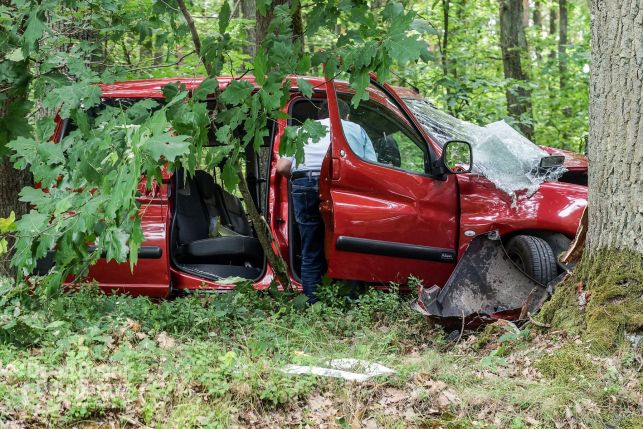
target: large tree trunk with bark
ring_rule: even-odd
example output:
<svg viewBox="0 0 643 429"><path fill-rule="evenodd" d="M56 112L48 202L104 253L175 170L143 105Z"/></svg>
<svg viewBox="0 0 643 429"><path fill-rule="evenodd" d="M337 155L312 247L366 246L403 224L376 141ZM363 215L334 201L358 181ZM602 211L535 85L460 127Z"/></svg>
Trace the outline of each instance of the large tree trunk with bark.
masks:
<svg viewBox="0 0 643 429"><path fill-rule="evenodd" d="M581 333L597 351L612 351L643 332L643 73L643 11L639 0L606 1L602 0L591 0L591 30L592 64L590 80L590 117L589 156L591 163L589 174L589 195L587 240L583 257L570 278L558 287L551 301L543 308L541 318L557 327Z"/></svg>
<svg viewBox="0 0 643 429"><path fill-rule="evenodd" d="M643 253L643 9L640 0L624 0L620 2L606 2L599 0L592 0L592 65L590 81L590 116L589 157L592 163L589 173L590 187L590 200L588 246L591 253L605 247L634 250Z"/></svg>
<svg viewBox="0 0 643 429"><path fill-rule="evenodd" d="M531 91L527 85L528 77L523 64L526 60L527 45L523 23L523 5L522 0L500 0L500 36L505 78L512 80L506 92L508 114L519 122L520 131L528 138L533 140L534 132L533 125L531 121L532 114Z"/></svg>
<svg viewBox="0 0 643 429"><path fill-rule="evenodd" d="M13 210L17 218L26 213L29 209L28 205L17 200L22 187L32 184L31 176L28 172L15 169L9 159L9 154L5 153L5 144L24 133L27 124L26 116L32 106L27 101L29 92L30 78L28 70L29 64L25 61L20 62L11 62L7 67L12 67L15 75L24 77L24 79L12 81L0 80L0 93L6 97L0 103L0 217L8 217ZM0 275L10 275L14 272L10 267L11 252L0 256ZM11 5L11 0L0 0L0 5L7 6ZM9 239L9 250L14 243Z"/></svg>

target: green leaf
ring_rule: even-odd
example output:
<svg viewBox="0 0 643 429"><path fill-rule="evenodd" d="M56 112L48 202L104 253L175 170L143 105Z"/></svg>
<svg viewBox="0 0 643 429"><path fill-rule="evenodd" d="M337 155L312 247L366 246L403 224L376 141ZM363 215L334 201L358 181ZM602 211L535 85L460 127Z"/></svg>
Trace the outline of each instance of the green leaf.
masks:
<svg viewBox="0 0 643 429"><path fill-rule="evenodd" d="M46 163L50 165L55 164L60 164L64 163L65 159L62 145L52 142L46 142L40 144L36 146L36 150Z"/></svg>
<svg viewBox="0 0 643 429"><path fill-rule="evenodd" d="M235 189L239 182L239 178L237 174L236 162L234 162L229 158L225 164L221 175L224 185L226 189L231 190Z"/></svg>
<svg viewBox="0 0 643 429"><path fill-rule="evenodd" d="M193 94L193 98L200 101L205 100L209 95L213 94L218 90L219 86L218 79L214 78L210 78L203 80L196 90L194 90Z"/></svg>
<svg viewBox="0 0 643 429"><path fill-rule="evenodd" d="M175 136L169 133L165 133L165 134L154 136L145 141L142 147L154 160L165 160L173 162L177 159L175 158L188 154L190 144L187 140L187 136Z"/></svg>
<svg viewBox="0 0 643 429"><path fill-rule="evenodd" d="M0 218L0 233L6 233L11 231L15 229L15 221L16 217L14 211L11 211L10 215L6 218Z"/></svg>
<svg viewBox="0 0 643 429"><path fill-rule="evenodd" d="M266 54L263 48L261 46L257 51L257 52L253 61L254 75L256 80L259 85L263 85L266 81L266 75L268 67Z"/></svg>
<svg viewBox="0 0 643 429"><path fill-rule="evenodd" d="M20 196L19 201L26 202L34 206L38 207L49 204L52 198L50 193L45 192L41 189L36 189L32 187L26 185L20 192Z"/></svg>
<svg viewBox="0 0 643 429"><path fill-rule="evenodd" d="M33 236L41 234L48 225L49 223L49 216L46 214L37 212L36 210L31 210L30 212L22 216L16 223L17 229L21 235L23 234L27 236Z"/></svg>
<svg viewBox="0 0 643 429"><path fill-rule="evenodd" d="M299 89L302 94L308 98L311 98L313 93L313 87L307 80L300 78L299 77L296 81Z"/></svg>
<svg viewBox="0 0 643 429"><path fill-rule="evenodd" d="M230 83L223 92L220 97L221 101L227 104L234 105L238 105L244 102L254 89L253 85L247 81L235 80Z"/></svg>
<svg viewBox="0 0 643 429"><path fill-rule="evenodd" d="M22 61L26 58L25 57L21 48L15 48L11 53L6 56L7 59L14 62L18 62Z"/></svg>
<svg viewBox="0 0 643 429"><path fill-rule="evenodd" d="M39 9L34 9L30 14L28 19L26 28L23 36L25 43L26 53L28 53L31 48L37 40L41 38L43 34L46 27L45 26L38 16L39 14Z"/></svg>
<svg viewBox="0 0 643 429"><path fill-rule="evenodd" d="M110 227L106 230L105 237L102 243L102 247L106 254L106 260L108 261L113 259L119 262L124 261L127 257L129 249L127 244L128 238L128 234L120 228L114 227Z"/></svg>
<svg viewBox="0 0 643 429"><path fill-rule="evenodd" d="M257 9L262 16L266 16L268 7L272 2L272 0L256 0L256 5Z"/></svg>
<svg viewBox="0 0 643 429"><path fill-rule="evenodd" d="M229 24L231 15L231 9L228 0L224 0L221 8L219 14L219 33L224 34Z"/></svg>

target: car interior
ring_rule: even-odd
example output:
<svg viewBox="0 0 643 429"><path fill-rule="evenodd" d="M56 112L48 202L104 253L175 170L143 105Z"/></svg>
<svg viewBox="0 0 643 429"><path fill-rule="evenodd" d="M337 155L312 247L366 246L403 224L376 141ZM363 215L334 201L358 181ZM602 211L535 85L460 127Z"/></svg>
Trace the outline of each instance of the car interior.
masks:
<svg viewBox="0 0 643 429"><path fill-rule="evenodd" d="M207 279L218 280L230 277L239 277L251 280L259 279L265 268L265 256L255 231L249 220L241 198L225 189L218 177L224 163L210 168L203 167L190 176L183 168L176 171L173 177L173 187L174 215L171 226L172 264L181 270ZM270 138L266 138L258 156L250 147L247 154L245 167L246 177L254 202L261 211L265 211L266 187L270 146ZM216 141L212 138L212 146L216 146Z"/></svg>
<svg viewBox="0 0 643 429"><path fill-rule="evenodd" d="M240 277L252 280L259 278L265 267L265 256L239 197L225 190L217 179L217 173L221 169L217 166L209 170L199 168L191 178L181 169L174 174L174 191L175 215L172 221L171 236L173 250L171 254L173 264L183 271L214 280L230 277ZM402 143L393 122L384 119L378 109L362 102L360 109L351 111L351 120L363 126L373 143L378 158L377 163L400 168ZM269 170L273 130L265 140L258 156L250 149L246 156L246 177L257 207L265 214L267 193L267 177ZM301 97L291 104L289 125L300 125L307 119L317 119L322 99L309 99ZM301 262L299 230L294 222L288 222L289 250L289 263L293 277L299 281ZM289 219L295 219L289 199ZM212 136L212 146L217 144Z"/></svg>

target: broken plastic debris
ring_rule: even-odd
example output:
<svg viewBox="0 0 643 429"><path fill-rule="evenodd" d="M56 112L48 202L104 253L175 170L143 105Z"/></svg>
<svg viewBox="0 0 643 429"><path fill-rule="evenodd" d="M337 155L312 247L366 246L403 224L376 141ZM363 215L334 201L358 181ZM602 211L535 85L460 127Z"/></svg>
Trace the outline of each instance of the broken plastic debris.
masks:
<svg viewBox="0 0 643 429"><path fill-rule="evenodd" d="M395 371L378 363L355 359L348 358L344 359L334 359L327 362L327 368L314 366L287 365L281 370L288 374L305 374L329 377L340 378L350 381L355 381L362 382L377 376L388 375L395 373Z"/></svg>
<svg viewBox="0 0 643 429"><path fill-rule="evenodd" d="M442 147L447 141L455 139L471 143L474 163L472 171L483 175L493 183L496 187L509 195L515 203L518 192L525 192L527 197L532 196L543 182L557 180L567 169L563 166L542 169L539 161L550 154L523 136L504 121L495 122L483 127L455 118L435 108L428 101L412 99L405 101L422 125L436 142Z"/></svg>

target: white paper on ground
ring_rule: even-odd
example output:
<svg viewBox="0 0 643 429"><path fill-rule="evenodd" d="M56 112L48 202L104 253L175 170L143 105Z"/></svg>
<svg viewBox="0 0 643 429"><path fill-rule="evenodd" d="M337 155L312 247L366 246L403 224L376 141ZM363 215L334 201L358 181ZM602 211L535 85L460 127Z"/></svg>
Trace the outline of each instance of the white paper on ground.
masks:
<svg viewBox="0 0 643 429"><path fill-rule="evenodd" d="M384 375L389 375L395 373L394 370L377 363L356 359L348 358L346 359L334 359L327 362L328 368L314 366L286 365L281 371L290 374L307 374L321 376L340 378L351 381L355 381L362 382L374 377Z"/></svg>

